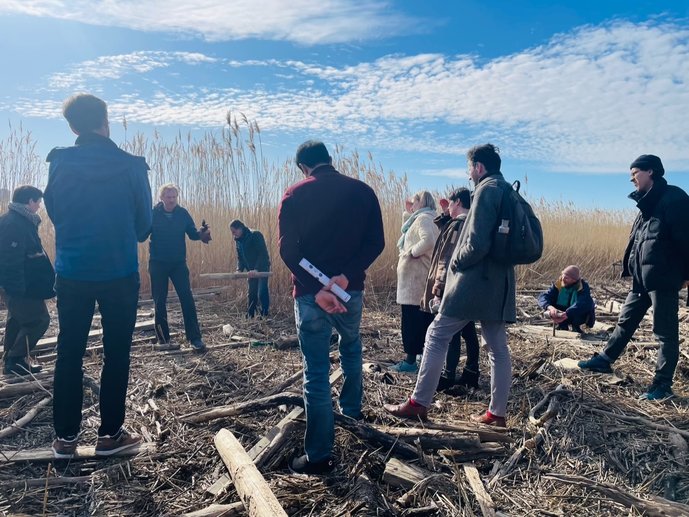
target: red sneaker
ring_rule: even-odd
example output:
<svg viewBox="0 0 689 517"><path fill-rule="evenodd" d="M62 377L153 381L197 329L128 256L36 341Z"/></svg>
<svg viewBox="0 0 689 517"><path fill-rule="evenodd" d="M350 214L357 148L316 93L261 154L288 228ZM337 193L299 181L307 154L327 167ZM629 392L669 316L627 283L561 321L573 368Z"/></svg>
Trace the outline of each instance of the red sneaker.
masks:
<svg viewBox="0 0 689 517"><path fill-rule="evenodd" d="M489 411L487 411L483 414L477 415L471 415L470 419L472 422L499 427L506 427L506 418L494 415Z"/></svg>
<svg viewBox="0 0 689 517"><path fill-rule="evenodd" d="M407 401L399 405L387 404L384 405L384 409L388 412L397 417L415 419L419 418L423 421L427 420L427 412L428 410L425 406L415 403L409 398Z"/></svg>

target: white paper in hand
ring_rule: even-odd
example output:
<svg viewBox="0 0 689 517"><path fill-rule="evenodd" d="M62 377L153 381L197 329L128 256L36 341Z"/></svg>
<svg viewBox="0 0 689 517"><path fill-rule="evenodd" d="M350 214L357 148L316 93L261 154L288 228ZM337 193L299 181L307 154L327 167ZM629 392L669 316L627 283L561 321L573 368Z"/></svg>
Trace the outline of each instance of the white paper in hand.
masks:
<svg viewBox="0 0 689 517"><path fill-rule="evenodd" d="M331 279L324 274L316 267L307 260L304 257L299 263L300 266L320 282L322 285L327 286ZM333 284L329 290L344 302L348 302L351 298L351 296L337 284Z"/></svg>

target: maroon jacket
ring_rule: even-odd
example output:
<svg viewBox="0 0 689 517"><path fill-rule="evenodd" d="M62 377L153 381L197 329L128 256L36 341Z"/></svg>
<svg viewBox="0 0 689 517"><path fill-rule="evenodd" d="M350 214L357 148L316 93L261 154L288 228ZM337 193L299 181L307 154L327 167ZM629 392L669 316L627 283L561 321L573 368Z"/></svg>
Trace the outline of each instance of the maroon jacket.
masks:
<svg viewBox="0 0 689 517"><path fill-rule="evenodd" d="M373 190L363 182L341 174L330 165L322 165L313 170L310 176L287 189L280 204L278 219L279 225L279 249L281 257L292 273L295 297L317 293L323 286L299 266L299 261L304 257L329 277L343 273L349 280L348 291L360 291L364 289L365 271L384 249L384 237L382 217L378 200Z"/></svg>

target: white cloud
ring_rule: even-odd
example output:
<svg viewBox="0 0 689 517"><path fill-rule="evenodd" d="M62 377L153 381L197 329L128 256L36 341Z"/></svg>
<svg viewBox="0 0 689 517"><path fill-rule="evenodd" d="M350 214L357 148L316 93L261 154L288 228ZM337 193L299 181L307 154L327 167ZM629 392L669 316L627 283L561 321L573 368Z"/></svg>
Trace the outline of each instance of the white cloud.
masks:
<svg viewBox="0 0 689 517"><path fill-rule="evenodd" d="M252 67L266 78L251 89L232 83L238 72L216 77L220 87L194 83L183 88L167 83L153 96L139 89L109 105L132 121L159 125L222 126L228 109L257 120L263 130L281 132L306 131L359 147L399 151L447 153L461 160L468 146L490 140L500 146L505 157L523 160L551 170L589 172L617 171L639 153L659 154L670 167L689 169L689 47L689 28L670 23L635 24L620 22L608 25L582 28L568 34L555 36L548 44L484 62L475 56L449 56L434 54L383 57L375 61L339 67L292 61L215 61L210 66ZM161 66L170 69L193 60L161 54L142 53L79 67L100 72L102 77L134 70L149 71ZM17 109L25 114L38 114L44 105L29 99ZM187 74L184 81L193 81L193 74ZM201 56L200 61L215 59Z"/></svg>
<svg viewBox="0 0 689 517"><path fill-rule="evenodd" d="M123 27L144 31L168 32L198 35L210 41L219 41L252 38L293 41L302 44L341 43L376 38L422 30L423 22L396 12L391 2L382 0L320 0L316 2L309 0L233 0L229 2L218 0L145 0L4 0L0 5L0 13L17 13L83 22L88 24Z"/></svg>

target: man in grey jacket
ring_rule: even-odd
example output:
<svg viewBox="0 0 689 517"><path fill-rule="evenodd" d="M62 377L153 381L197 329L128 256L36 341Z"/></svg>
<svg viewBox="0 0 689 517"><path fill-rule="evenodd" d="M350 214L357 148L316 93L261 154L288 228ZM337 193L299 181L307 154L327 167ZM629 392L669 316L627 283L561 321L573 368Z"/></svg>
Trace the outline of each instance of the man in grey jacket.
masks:
<svg viewBox="0 0 689 517"><path fill-rule="evenodd" d="M398 405L385 405L386 411L400 417L425 419L441 374L449 343L453 336L469 322L479 320L481 324L482 341L488 352L491 366L491 402L485 414L471 416L473 421L504 427L511 380L511 360L507 342L505 323L516 321L515 279L514 266L494 261L490 253L497 228L503 194L506 182L500 171L501 161L497 148L490 143L471 148L467 154L469 175L476 186L470 211L454 252L439 312L426 333L425 350L415 388L410 400Z"/></svg>

